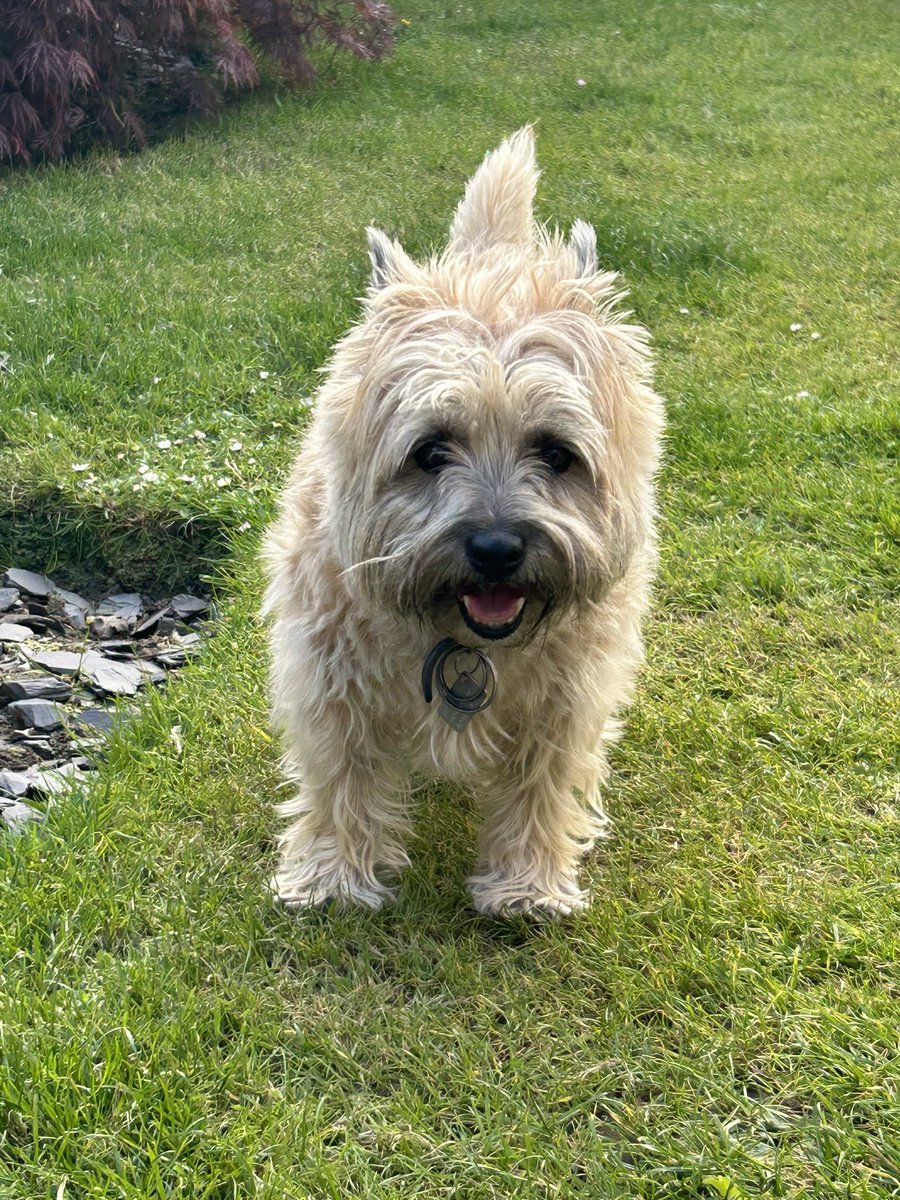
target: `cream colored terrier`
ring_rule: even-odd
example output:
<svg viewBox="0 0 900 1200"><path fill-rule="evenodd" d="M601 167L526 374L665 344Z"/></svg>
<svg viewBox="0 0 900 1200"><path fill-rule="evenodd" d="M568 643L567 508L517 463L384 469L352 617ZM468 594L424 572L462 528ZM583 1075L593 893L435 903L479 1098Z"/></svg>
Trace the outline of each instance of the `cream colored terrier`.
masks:
<svg viewBox="0 0 900 1200"><path fill-rule="evenodd" d="M477 865L467 884L482 914L566 915L584 906L578 863L606 824L598 791L605 774L605 751L642 657L641 620L654 567L654 475L659 453L663 406L650 387L646 332L623 321L614 273L598 271L594 229L576 221L568 241L534 223L532 208L538 178L531 128L524 128L488 156L465 190L444 252L420 266L382 232L368 230L373 275L362 319L337 346L317 399L316 413L265 546L270 581L264 610L273 617L271 691L275 720L283 731L286 769L298 792L279 811L293 821L280 837L281 863L272 887L288 907L354 902L377 909L392 894L385 881L409 864L403 848L412 776L446 777L472 789L483 816Z"/></svg>

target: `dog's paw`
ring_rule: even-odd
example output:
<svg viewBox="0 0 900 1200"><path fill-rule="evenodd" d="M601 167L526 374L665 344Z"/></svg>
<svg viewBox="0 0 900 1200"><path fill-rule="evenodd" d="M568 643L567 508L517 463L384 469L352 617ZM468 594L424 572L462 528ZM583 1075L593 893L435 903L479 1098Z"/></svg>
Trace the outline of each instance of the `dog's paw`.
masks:
<svg viewBox="0 0 900 1200"><path fill-rule="evenodd" d="M394 892L377 881L367 880L348 867L316 874L302 868L298 869L282 869L271 879L270 888L277 903L292 911L308 908L339 907L363 907L378 911L385 903L394 899Z"/></svg>
<svg viewBox="0 0 900 1200"><path fill-rule="evenodd" d="M476 910L483 915L492 918L507 919L523 916L536 921L561 920L587 908L588 896L572 880L564 879L551 888L541 888L535 883L527 883L520 880L508 880L476 877L469 881L469 889Z"/></svg>

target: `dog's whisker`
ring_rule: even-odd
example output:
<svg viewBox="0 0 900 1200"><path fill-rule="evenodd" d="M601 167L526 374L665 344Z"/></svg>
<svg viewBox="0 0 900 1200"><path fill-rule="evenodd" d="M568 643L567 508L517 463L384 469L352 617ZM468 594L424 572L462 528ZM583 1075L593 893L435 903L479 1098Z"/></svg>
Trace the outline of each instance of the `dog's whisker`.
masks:
<svg viewBox="0 0 900 1200"><path fill-rule="evenodd" d="M405 552L399 551L389 555L374 556L354 563L343 570L340 574L342 578L352 572L376 564L390 562L402 557Z"/></svg>

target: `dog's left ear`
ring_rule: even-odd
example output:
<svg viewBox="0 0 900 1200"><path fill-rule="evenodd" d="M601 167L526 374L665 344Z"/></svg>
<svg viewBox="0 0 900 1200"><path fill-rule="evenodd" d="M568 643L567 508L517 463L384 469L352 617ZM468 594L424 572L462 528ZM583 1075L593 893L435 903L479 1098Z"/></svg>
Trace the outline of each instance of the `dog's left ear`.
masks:
<svg viewBox="0 0 900 1200"><path fill-rule="evenodd" d="M411 265L411 261L399 244L388 237L384 232L373 227L367 227L366 231L369 254L372 270L370 286L373 291L378 291L398 278Z"/></svg>
<svg viewBox="0 0 900 1200"><path fill-rule="evenodd" d="M598 262L596 238L596 233L594 227L579 219L573 223L568 246L575 252L578 273L578 277L593 276L598 272Z"/></svg>

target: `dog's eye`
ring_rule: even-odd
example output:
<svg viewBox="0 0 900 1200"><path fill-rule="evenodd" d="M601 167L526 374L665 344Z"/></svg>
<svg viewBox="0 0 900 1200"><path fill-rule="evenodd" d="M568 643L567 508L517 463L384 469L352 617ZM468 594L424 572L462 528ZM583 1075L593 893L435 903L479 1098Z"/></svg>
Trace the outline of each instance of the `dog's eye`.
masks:
<svg viewBox="0 0 900 1200"><path fill-rule="evenodd" d="M447 443L439 440L431 440L424 443L414 452L413 457L419 468L426 473L436 474L451 462L451 452Z"/></svg>
<svg viewBox="0 0 900 1200"><path fill-rule="evenodd" d="M541 461L553 473L559 475L565 473L571 466L576 458L573 452L566 447L555 443L545 442L538 447L538 453Z"/></svg>

